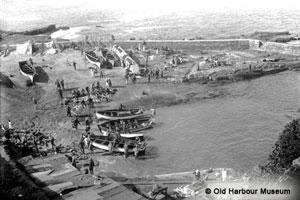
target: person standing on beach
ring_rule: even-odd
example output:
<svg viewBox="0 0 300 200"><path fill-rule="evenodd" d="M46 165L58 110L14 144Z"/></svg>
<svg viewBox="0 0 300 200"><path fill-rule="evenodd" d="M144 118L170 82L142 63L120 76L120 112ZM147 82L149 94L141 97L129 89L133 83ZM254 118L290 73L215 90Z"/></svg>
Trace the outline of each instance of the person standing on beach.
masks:
<svg viewBox="0 0 300 200"><path fill-rule="evenodd" d="M55 140L53 136L54 135L51 135L50 140L51 145L52 149L52 150L56 152L56 149Z"/></svg>
<svg viewBox="0 0 300 200"><path fill-rule="evenodd" d="M163 70L162 68L160 71L161 78L163 78L164 77Z"/></svg>
<svg viewBox="0 0 300 200"><path fill-rule="evenodd" d="M150 83L151 79L151 75L152 74L148 73L148 83Z"/></svg>
<svg viewBox="0 0 300 200"><path fill-rule="evenodd" d="M58 90L60 98L63 99L63 92L61 88L58 89L60 90Z"/></svg>
<svg viewBox="0 0 300 200"><path fill-rule="evenodd" d="M60 86L61 87L58 79L56 79L55 84L58 90L59 88L60 90Z"/></svg>
<svg viewBox="0 0 300 200"><path fill-rule="evenodd" d="M73 165L76 169L76 158L75 153L73 153L71 158L72 160L71 159L72 167Z"/></svg>
<svg viewBox="0 0 300 200"><path fill-rule="evenodd" d="M80 125L80 123L77 117L76 117L74 121L73 122L73 129L74 127L77 131L78 125L79 123Z"/></svg>
<svg viewBox="0 0 300 200"><path fill-rule="evenodd" d="M13 129L12 124L12 123L9 119L8 122L8 129L11 130Z"/></svg>
<svg viewBox="0 0 300 200"><path fill-rule="evenodd" d="M81 137L79 144L81 150L84 155L85 153L85 145L84 140L85 138L83 137L85 136Z"/></svg>
<svg viewBox="0 0 300 200"><path fill-rule="evenodd" d="M92 176L94 174L94 170L93 170L95 165L94 160L93 162L92 156L89 161L89 172Z"/></svg>
<svg viewBox="0 0 300 200"><path fill-rule="evenodd" d="M60 82L60 84L62 88L62 90L65 90L64 83L64 82L63 78Z"/></svg>
<svg viewBox="0 0 300 200"><path fill-rule="evenodd" d="M71 117L71 109L69 105L67 107L67 117Z"/></svg>
<svg viewBox="0 0 300 200"><path fill-rule="evenodd" d="M75 72L76 70L76 63L77 62L73 61L73 65Z"/></svg>

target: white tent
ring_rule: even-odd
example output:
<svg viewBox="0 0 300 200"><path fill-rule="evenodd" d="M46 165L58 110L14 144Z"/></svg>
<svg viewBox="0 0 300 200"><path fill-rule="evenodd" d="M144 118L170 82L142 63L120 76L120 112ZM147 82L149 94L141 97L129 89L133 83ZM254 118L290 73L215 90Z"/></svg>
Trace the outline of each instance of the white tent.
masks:
<svg viewBox="0 0 300 200"><path fill-rule="evenodd" d="M52 48L48 49L45 51L45 54L56 54L57 53L56 49Z"/></svg>
<svg viewBox="0 0 300 200"><path fill-rule="evenodd" d="M23 54L32 55L32 44L30 40L25 43L23 44L17 44L16 47L16 52L19 54Z"/></svg>

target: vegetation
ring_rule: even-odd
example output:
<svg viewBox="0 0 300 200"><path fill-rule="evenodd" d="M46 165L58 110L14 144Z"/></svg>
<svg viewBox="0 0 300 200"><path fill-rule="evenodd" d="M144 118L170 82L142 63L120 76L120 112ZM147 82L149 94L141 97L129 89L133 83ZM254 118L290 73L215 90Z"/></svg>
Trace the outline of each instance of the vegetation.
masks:
<svg viewBox="0 0 300 200"><path fill-rule="evenodd" d="M300 157L300 118L295 120L294 120L286 125L283 131L280 135L278 141L276 142L273 150L269 156L268 162L266 166L264 166L264 169L268 172L275 174L281 174L287 169L291 167L292 165L293 160L294 160Z"/></svg>

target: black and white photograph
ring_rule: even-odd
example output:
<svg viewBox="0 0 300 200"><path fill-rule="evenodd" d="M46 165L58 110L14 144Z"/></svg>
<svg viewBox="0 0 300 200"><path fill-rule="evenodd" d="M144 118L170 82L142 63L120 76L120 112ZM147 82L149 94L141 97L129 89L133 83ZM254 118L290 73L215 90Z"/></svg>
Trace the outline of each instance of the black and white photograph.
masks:
<svg viewBox="0 0 300 200"><path fill-rule="evenodd" d="M293 0L91 0L0 0L0 200L300 200L300 1Z"/></svg>

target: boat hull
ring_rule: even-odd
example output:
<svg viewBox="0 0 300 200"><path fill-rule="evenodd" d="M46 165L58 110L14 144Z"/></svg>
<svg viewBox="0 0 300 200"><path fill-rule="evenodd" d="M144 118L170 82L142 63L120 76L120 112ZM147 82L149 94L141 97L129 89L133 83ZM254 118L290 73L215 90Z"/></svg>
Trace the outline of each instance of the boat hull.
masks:
<svg viewBox="0 0 300 200"><path fill-rule="evenodd" d="M150 118L150 115L148 114L143 113L139 114L134 114L126 116L109 116L102 113L104 112L96 112L96 118L100 120L121 120L130 119L142 117L146 117L149 116Z"/></svg>
<svg viewBox="0 0 300 200"><path fill-rule="evenodd" d="M87 52L86 54L85 52L85 56L88 61L92 64L98 66L96 67L101 68L101 61L100 63L99 58L97 58L91 55Z"/></svg>
<svg viewBox="0 0 300 200"><path fill-rule="evenodd" d="M33 81L35 74L36 76L36 72L34 68L27 63L27 61L22 61L20 62L19 63L19 70L22 75L27 77L31 80L32 84L34 80Z"/></svg>

